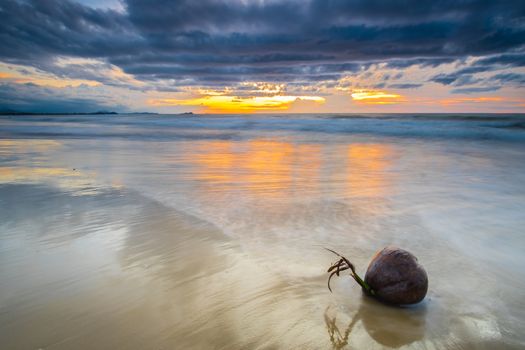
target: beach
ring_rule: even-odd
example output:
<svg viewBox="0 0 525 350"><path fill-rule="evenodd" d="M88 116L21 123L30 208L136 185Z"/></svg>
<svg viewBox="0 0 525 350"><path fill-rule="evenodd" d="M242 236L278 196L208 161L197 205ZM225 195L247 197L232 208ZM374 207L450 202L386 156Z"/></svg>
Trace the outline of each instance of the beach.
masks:
<svg viewBox="0 0 525 350"><path fill-rule="evenodd" d="M385 348L486 349L517 349L525 347L525 234L525 115L304 114L284 115L123 115L66 115L0 116L0 345L4 349L380 349ZM429 275L427 299L411 308L393 308L366 297L348 275L332 280L332 293L328 292L326 271L336 257L323 248L331 248L349 257L362 275L375 252L388 245L397 245L415 254Z"/></svg>

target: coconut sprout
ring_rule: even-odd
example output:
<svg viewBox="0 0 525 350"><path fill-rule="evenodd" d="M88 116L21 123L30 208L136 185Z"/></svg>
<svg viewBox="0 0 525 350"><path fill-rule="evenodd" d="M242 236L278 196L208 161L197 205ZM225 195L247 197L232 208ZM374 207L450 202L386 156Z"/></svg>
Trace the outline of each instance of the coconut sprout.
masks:
<svg viewBox="0 0 525 350"><path fill-rule="evenodd" d="M332 292L330 281L334 275L340 276L343 271L350 270L350 275L361 287L365 294L376 298L387 303L399 305L404 305L417 303L424 299L428 288L428 280L426 272L423 267L419 264L416 257L407 251L396 247L389 246L376 253L369 265L364 280L356 273L354 265L345 257L338 253L330 249L325 248L339 257L337 261L331 265L329 269L328 288Z"/></svg>

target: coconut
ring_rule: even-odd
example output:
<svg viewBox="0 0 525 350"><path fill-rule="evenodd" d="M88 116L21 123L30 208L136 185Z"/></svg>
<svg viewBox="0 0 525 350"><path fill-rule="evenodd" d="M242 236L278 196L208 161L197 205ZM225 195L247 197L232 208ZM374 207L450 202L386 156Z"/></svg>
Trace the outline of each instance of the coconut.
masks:
<svg viewBox="0 0 525 350"><path fill-rule="evenodd" d="M376 253L369 265L363 281L356 272L352 263L347 259L334 251L327 249L341 258L329 268L328 272L331 272L328 282L328 287L330 290L330 279L335 275L339 276L340 272L346 270L351 270L351 276L362 288L367 295L374 297L384 302L399 305L415 304L424 299L428 289L428 278L425 270L418 262L417 258L408 251L395 247L389 246Z"/></svg>
<svg viewBox="0 0 525 350"><path fill-rule="evenodd" d="M389 246L376 253L369 265L365 275L365 282L374 292L374 296L385 302L400 305L417 303L423 300L426 295L428 287L428 281L427 274L414 255L407 251L393 246Z"/></svg>

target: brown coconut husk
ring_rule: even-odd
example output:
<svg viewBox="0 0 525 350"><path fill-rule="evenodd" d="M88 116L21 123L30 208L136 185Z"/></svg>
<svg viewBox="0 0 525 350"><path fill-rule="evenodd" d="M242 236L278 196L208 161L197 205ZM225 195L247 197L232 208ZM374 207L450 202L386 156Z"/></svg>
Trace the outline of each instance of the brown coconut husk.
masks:
<svg viewBox="0 0 525 350"><path fill-rule="evenodd" d="M330 283L331 278L335 275L339 276L342 271L349 270L351 271L350 275L362 288L366 294L379 300L390 304L401 305L415 304L423 300L426 295L428 288L428 279L427 274L423 267L419 264L417 258L409 252L400 248L392 246L389 246L376 253L369 265L363 281L355 271L355 267L349 260L333 250L327 249L341 258L327 270L331 273L328 282L328 287L331 292Z"/></svg>

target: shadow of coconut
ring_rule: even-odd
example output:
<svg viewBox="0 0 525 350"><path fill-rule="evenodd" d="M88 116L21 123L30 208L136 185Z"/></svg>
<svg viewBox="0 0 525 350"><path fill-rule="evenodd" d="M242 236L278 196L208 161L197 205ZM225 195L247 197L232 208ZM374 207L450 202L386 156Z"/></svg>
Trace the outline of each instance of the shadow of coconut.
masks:
<svg viewBox="0 0 525 350"><path fill-rule="evenodd" d="M346 346L355 327L360 323L372 339L383 346L393 348L398 348L402 346L407 345L422 339L425 333L426 304L422 303L412 307L400 308L388 306L368 297L363 296L360 306L357 312L351 317L350 321L342 322L336 319L344 319L346 315L342 312L335 309L329 306L325 311L324 316L330 339L333 349L344 349Z"/></svg>

